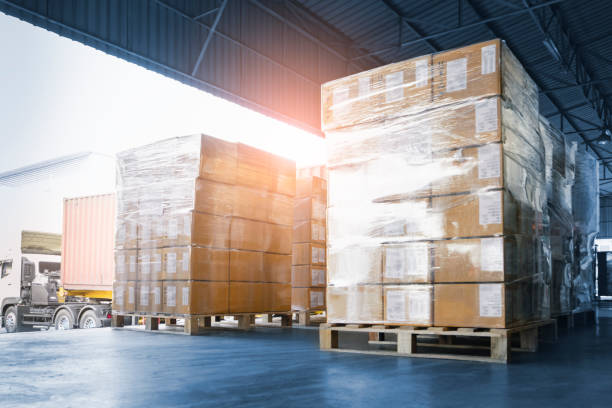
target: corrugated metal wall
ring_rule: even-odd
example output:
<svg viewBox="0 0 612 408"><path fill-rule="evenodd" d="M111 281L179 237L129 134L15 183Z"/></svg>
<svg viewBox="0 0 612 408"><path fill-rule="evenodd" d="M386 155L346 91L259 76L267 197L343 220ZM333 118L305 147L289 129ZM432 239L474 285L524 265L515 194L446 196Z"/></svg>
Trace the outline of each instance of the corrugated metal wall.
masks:
<svg viewBox="0 0 612 408"><path fill-rule="evenodd" d="M600 227L599 238L612 238L612 197L600 197Z"/></svg>
<svg viewBox="0 0 612 408"><path fill-rule="evenodd" d="M320 128L320 83L365 69L367 65L353 65L345 58L346 38L310 24L310 31L301 27L309 26L300 21L308 17L306 10L300 12L296 3L260 0L229 0L199 68L192 75L196 62L216 17L214 10L222 4L222 0L32 0L0 0L0 11L138 64L261 112L318 133ZM207 15L197 19L202 13L213 10Z"/></svg>

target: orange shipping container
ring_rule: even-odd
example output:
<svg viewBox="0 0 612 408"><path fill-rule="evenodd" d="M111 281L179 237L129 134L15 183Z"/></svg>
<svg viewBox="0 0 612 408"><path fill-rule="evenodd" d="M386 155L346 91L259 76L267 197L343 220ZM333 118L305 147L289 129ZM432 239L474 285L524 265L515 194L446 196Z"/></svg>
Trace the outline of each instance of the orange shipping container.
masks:
<svg viewBox="0 0 612 408"><path fill-rule="evenodd" d="M65 289L70 290L89 290L112 291L114 268L114 248L116 203L114 194L100 195L65 199L63 209L62 257L61 268L61 280Z"/></svg>

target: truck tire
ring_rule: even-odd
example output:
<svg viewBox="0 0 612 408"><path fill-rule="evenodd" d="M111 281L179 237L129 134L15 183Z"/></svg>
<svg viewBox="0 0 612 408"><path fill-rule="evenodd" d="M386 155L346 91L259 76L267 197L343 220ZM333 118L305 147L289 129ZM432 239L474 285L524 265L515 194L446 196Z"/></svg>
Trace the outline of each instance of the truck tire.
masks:
<svg viewBox="0 0 612 408"><path fill-rule="evenodd" d="M71 313L66 310L60 310L57 314L55 318L54 323L56 330L69 330L73 329L74 325L74 320Z"/></svg>
<svg viewBox="0 0 612 408"><path fill-rule="evenodd" d="M80 319L79 326L81 329L85 329L98 328L102 326L99 318L98 318L93 310L86 310L82 315Z"/></svg>
<svg viewBox="0 0 612 408"><path fill-rule="evenodd" d="M7 332L8 333L15 333L17 330L17 313L16 308L11 306L6 311L4 318L4 325Z"/></svg>

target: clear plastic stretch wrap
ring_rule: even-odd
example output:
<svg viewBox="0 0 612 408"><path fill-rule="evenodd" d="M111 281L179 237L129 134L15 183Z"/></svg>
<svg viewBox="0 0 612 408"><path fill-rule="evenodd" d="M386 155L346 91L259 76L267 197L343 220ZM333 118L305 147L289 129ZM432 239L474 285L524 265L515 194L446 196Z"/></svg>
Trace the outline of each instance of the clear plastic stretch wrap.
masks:
<svg viewBox="0 0 612 408"><path fill-rule="evenodd" d="M116 238L115 310L126 312L140 312L174 314L212 314L278 311L290 311L291 253L295 187L295 163L245 145L227 142L207 136L195 135L169 139L123 152L118 155L117 195L118 207Z"/></svg>
<svg viewBox="0 0 612 408"><path fill-rule="evenodd" d="M575 171L576 143L567 141L564 135L553 127L545 118L540 117L540 132L545 144L547 159L546 175L547 181L548 211L549 226L548 232L551 254L551 314L556 315L567 313L572 310L571 299L572 278L574 265L574 222L572 212L572 194L574 185Z"/></svg>
<svg viewBox="0 0 612 408"><path fill-rule="evenodd" d="M599 169L597 160L582 147L576 151L575 176L575 181L572 198L573 206L575 254L575 260L573 273L572 302L573 310L578 312L593 309L593 301L595 274L595 258L594 241L599 232L599 213L600 209L599 198Z"/></svg>
<svg viewBox="0 0 612 408"><path fill-rule="evenodd" d="M327 208L328 252L328 321L334 323L372 323L482 327L506 327L549 316L549 280L550 251L542 238L547 227L547 189L545 148L539 129L537 88L502 41L489 42L393 64L323 85L323 124L328 142L328 204Z"/></svg>

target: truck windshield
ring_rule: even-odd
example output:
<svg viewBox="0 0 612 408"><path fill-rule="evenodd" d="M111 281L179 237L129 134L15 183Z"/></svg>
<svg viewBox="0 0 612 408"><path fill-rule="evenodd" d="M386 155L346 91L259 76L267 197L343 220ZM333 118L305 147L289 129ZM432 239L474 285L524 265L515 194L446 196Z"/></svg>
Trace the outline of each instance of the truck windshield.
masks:
<svg viewBox="0 0 612 408"><path fill-rule="evenodd" d="M4 277L9 275L11 271L12 267L12 261L0 261L0 278L4 278Z"/></svg>
<svg viewBox="0 0 612 408"><path fill-rule="evenodd" d="M49 274L55 272L59 273L61 268L61 263L57 262L48 262L42 261L40 262L39 263L39 270L38 268L39 273L45 274Z"/></svg>

